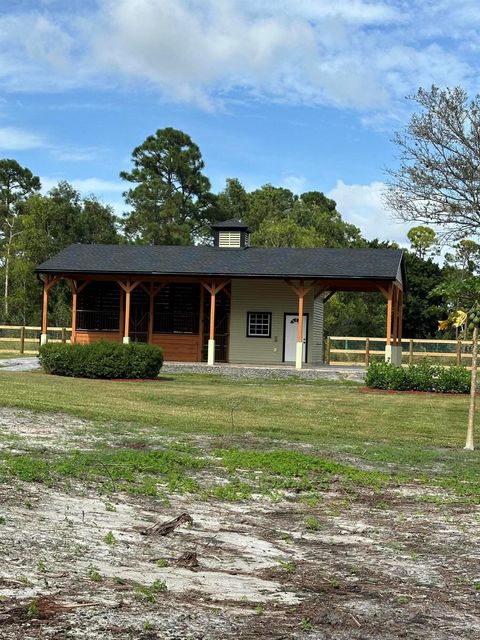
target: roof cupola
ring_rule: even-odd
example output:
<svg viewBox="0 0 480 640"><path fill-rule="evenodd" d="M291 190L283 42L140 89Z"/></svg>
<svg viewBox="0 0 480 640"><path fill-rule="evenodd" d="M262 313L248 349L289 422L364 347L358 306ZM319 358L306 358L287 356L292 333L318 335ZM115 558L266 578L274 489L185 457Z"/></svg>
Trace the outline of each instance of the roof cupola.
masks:
<svg viewBox="0 0 480 640"><path fill-rule="evenodd" d="M249 235L250 237L248 226L239 220L235 219L231 219L226 221L220 222L212 225L213 238L215 247L224 248L245 248L249 246Z"/></svg>

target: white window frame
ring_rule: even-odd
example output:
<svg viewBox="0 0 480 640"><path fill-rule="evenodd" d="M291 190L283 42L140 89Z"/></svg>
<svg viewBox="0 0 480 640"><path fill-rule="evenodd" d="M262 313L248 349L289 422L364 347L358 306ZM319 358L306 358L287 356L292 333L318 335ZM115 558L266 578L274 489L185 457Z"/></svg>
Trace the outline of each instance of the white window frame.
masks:
<svg viewBox="0 0 480 640"><path fill-rule="evenodd" d="M271 338L272 322L272 313L263 311L247 311L247 329L246 334L247 338ZM265 316L259 320L258 316ZM262 332L257 333L258 329Z"/></svg>

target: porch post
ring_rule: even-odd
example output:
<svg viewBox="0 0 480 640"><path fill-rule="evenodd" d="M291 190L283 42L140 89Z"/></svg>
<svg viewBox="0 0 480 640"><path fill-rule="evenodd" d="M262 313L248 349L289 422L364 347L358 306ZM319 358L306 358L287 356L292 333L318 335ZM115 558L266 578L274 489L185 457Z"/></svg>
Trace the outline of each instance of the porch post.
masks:
<svg viewBox="0 0 480 640"><path fill-rule="evenodd" d="M76 343L76 333L77 299L78 295L77 290L77 284L78 284L76 280L71 280L72 300L72 311L71 330L72 328L71 335L71 343Z"/></svg>
<svg viewBox="0 0 480 640"><path fill-rule="evenodd" d="M48 285L49 281L49 277L47 275L43 285L43 296L42 319L42 328L41 333L40 344L43 345L47 343L48 339L47 333L48 327L48 302L49 296L48 294L49 290Z"/></svg>
<svg viewBox="0 0 480 640"><path fill-rule="evenodd" d="M42 319L42 323L40 343L42 345L46 344L48 340L48 334L47 336L48 326L48 310L49 290L60 280L60 276L52 276L46 275L43 284L43 296Z"/></svg>
<svg viewBox="0 0 480 640"><path fill-rule="evenodd" d="M296 357L296 368L301 370L303 362L303 321L304 299L304 288L303 281L301 281L301 288L299 292L298 299L298 321L297 334Z"/></svg>
<svg viewBox="0 0 480 640"><path fill-rule="evenodd" d="M389 289L388 294L386 338L385 361L390 363L395 366L401 366L402 360L402 352L401 343L399 339L399 329L401 332L400 307L400 302L401 292L396 286L392 284ZM392 340L392 320L393 322L393 343Z"/></svg>
<svg viewBox="0 0 480 640"><path fill-rule="evenodd" d="M207 361L208 365L213 365L215 362L215 316L216 294L216 290L215 285L213 282L210 291L211 296L210 307L210 328L208 344L208 356Z"/></svg>
<svg viewBox="0 0 480 640"><path fill-rule="evenodd" d="M130 281L127 282L125 289L125 301L124 324L124 332L123 343L126 344L130 343L129 331L130 313L131 292Z"/></svg>

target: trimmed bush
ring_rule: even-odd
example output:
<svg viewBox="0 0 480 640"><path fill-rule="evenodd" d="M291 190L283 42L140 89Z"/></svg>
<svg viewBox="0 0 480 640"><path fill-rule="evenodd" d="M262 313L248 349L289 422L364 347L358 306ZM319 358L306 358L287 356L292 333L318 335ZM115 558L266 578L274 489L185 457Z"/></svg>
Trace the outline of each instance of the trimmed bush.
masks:
<svg viewBox="0 0 480 640"><path fill-rule="evenodd" d="M143 343L133 343L127 344L102 341L90 344L76 344L48 343L40 347L40 361L43 368L47 373L64 376L90 378L121 379L148 379L157 377L163 364L163 353L159 347Z"/></svg>
<svg viewBox="0 0 480 640"><path fill-rule="evenodd" d="M465 367L455 366L449 368L435 365L426 360L416 365L412 365L407 368L396 367L389 363L372 363L367 370L366 379L366 386L370 388L403 391L409 390L452 393L470 393L471 373Z"/></svg>

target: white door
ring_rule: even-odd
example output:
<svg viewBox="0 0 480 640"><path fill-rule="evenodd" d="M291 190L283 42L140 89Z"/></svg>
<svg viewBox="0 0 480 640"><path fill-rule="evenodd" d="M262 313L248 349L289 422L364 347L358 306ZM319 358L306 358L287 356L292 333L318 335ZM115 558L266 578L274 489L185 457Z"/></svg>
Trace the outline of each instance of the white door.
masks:
<svg viewBox="0 0 480 640"><path fill-rule="evenodd" d="M298 326L298 314L286 314L285 319L284 338L285 342L284 353L284 362L295 362L296 358L296 350ZM308 316L304 313L303 320L303 354L302 361L306 363L306 344L308 325Z"/></svg>

